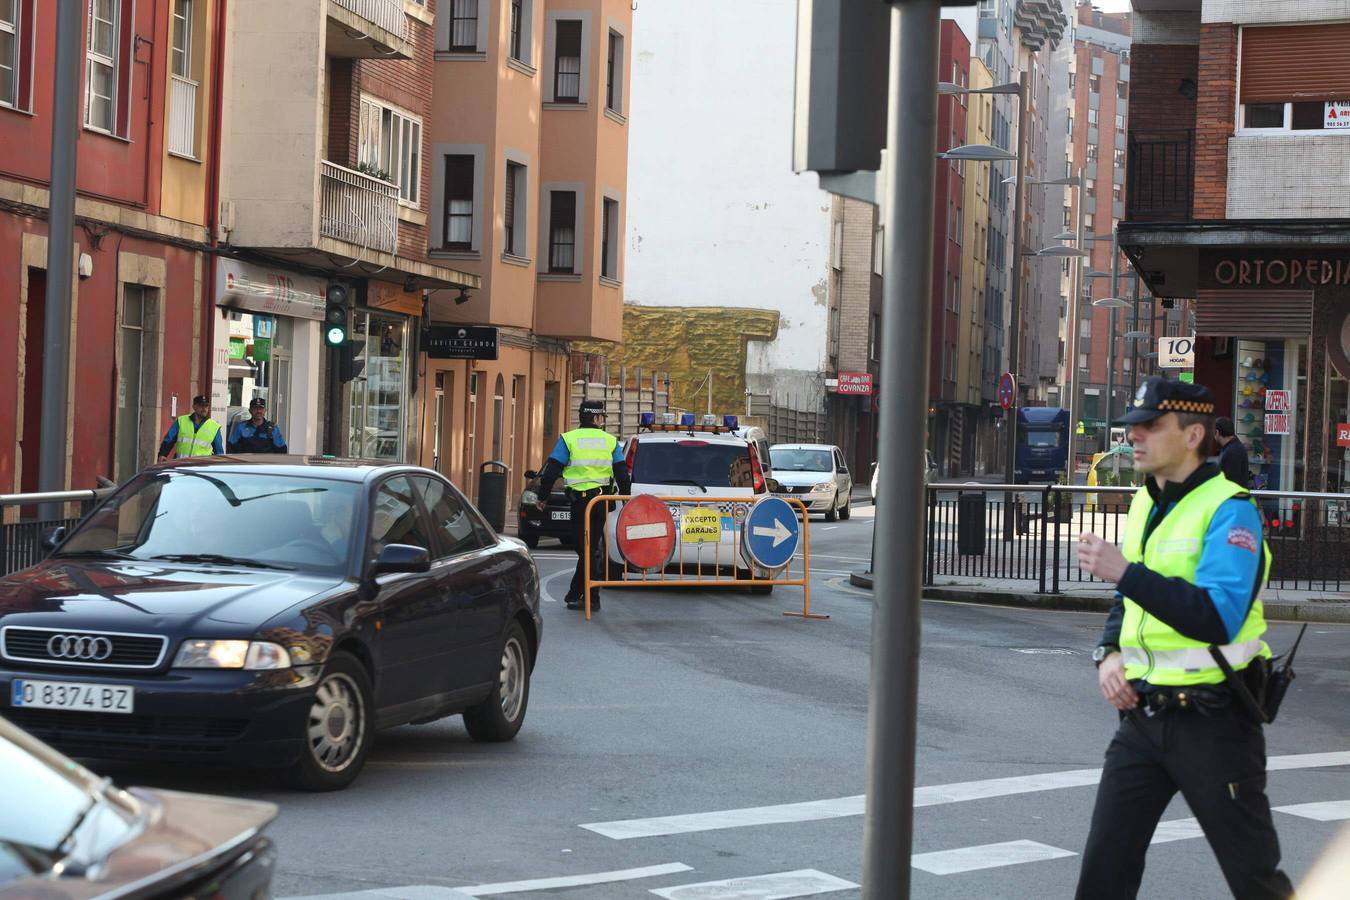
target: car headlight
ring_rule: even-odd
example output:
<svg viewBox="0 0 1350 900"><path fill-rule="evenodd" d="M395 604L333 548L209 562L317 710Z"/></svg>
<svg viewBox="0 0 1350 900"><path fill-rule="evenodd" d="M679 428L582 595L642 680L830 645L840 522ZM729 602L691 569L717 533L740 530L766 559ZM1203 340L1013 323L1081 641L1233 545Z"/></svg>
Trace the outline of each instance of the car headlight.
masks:
<svg viewBox="0 0 1350 900"><path fill-rule="evenodd" d="M539 498L536 492L530 490L526 490L521 493L520 501L522 505L534 505L538 503Z"/></svg>
<svg viewBox="0 0 1350 900"><path fill-rule="evenodd" d="M173 664L173 668L205 668L263 670L287 669L292 666L290 655L284 647L275 643L258 641L189 639L180 647Z"/></svg>
<svg viewBox="0 0 1350 900"><path fill-rule="evenodd" d="M833 490L836 484L832 481L827 481L815 485L809 490L813 493Z"/></svg>

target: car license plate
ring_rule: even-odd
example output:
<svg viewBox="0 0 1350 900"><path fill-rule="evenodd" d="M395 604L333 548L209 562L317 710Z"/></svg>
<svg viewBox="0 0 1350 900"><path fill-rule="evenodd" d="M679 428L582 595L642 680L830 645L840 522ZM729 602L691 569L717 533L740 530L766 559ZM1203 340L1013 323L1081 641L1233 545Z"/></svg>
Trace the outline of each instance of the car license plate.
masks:
<svg viewBox="0 0 1350 900"><path fill-rule="evenodd" d="M41 709L50 709L129 714L134 711L134 691L133 687L86 683L42 681L15 679L12 684L11 706Z"/></svg>
<svg viewBox="0 0 1350 900"><path fill-rule="evenodd" d="M570 521L570 510L563 510L561 511L551 511L551 517L553 521Z"/></svg>

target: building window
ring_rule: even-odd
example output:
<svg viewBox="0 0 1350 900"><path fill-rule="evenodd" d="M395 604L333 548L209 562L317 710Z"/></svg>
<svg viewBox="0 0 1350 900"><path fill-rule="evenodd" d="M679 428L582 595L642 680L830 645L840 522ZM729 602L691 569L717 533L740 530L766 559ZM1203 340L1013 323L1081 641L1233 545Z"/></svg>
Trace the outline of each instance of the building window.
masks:
<svg viewBox="0 0 1350 900"><path fill-rule="evenodd" d="M1117 130L1124 130L1126 126L1125 123L1125 117L1122 113L1115 116L1115 126Z"/></svg>
<svg viewBox="0 0 1350 900"><path fill-rule="evenodd" d="M1100 93L1101 75L1090 75L1089 80L1089 90L1093 93Z"/></svg>
<svg viewBox="0 0 1350 900"><path fill-rule="evenodd" d="M446 155L445 160L444 202L445 218L443 249L467 251L472 249L474 204L473 199L475 173L474 168L475 158L471 155Z"/></svg>
<svg viewBox="0 0 1350 900"><path fill-rule="evenodd" d="M1088 109L1088 121L1090 125L1098 125L1098 110L1094 109Z"/></svg>
<svg viewBox="0 0 1350 900"><path fill-rule="evenodd" d="M169 152L191 158L196 158L196 107L198 84L192 77L192 48L193 0L174 0L170 54L171 75L168 126Z"/></svg>
<svg viewBox="0 0 1350 900"><path fill-rule="evenodd" d="M567 190L559 191L550 191L549 247L548 271L554 273L575 273L576 217L576 192Z"/></svg>
<svg viewBox="0 0 1350 900"><path fill-rule="evenodd" d="M528 196L526 177L526 166L509 160L506 164L504 210L504 253L522 258L527 255L525 243L526 230L525 225L524 205Z"/></svg>
<svg viewBox="0 0 1350 900"><path fill-rule="evenodd" d="M615 281L619 280L618 271L618 236L619 218L618 201L610 198L604 198L602 209L602 255L601 276Z"/></svg>
<svg viewBox="0 0 1350 900"><path fill-rule="evenodd" d="M623 87L622 83L624 70L624 36L614 30L610 30L608 37L606 96L606 108L622 115L623 107Z"/></svg>
<svg viewBox="0 0 1350 900"><path fill-rule="evenodd" d="M21 96L27 92L20 89L21 77L24 68L22 46L24 33L29 26L24 17L26 4L21 0L0 0L0 106L21 108Z"/></svg>
<svg viewBox="0 0 1350 900"><path fill-rule="evenodd" d="M978 12L979 18L997 18L997 13L996 0L978 0Z"/></svg>
<svg viewBox="0 0 1350 900"><path fill-rule="evenodd" d="M525 58L522 54L523 0L511 0L510 39L510 57L523 62Z"/></svg>
<svg viewBox="0 0 1350 900"><path fill-rule="evenodd" d="M1113 153L1114 166L1119 169L1123 169L1125 165L1125 151L1122 149L1115 149Z"/></svg>
<svg viewBox="0 0 1350 900"><path fill-rule="evenodd" d="M400 200L407 205L418 206L420 199L421 124L420 120L371 98L362 97L361 104L358 169L364 173L398 185Z"/></svg>
<svg viewBox="0 0 1350 900"><path fill-rule="evenodd" d="M172 39L170 59L172 74L182 78L191 78L191 49L193 0L175 0L172 21Z"/></svg>
<svg viewBox="0 0 1350 900"><path fill-rule="evenodd" d="M1128 98L1128 81L1117 81L1117 98L1123 100Z"/></svg>
<svg viewBox="0 0 1350 900"><path fill-rule="evenodd" d="M118 35L120 19L120 0L90 0L86 62L86 97L85 124L89 127L111 133L116 125L118 72Z"/></svg>
<svg viewBox="0 0 1350 900"><path fill-rule="evenodd" d="M582 22L578 20L562 20L556 22L553 102L563 102L576 103L580 101Z"/></svg>
<svg viewBox="0 0 1350 900"><path fill-rule="evenodd" d="M1095 195L1095 178L1089 177L1085 179L1085 189L1089 197Z"/></svg>
<svg viewBox="0 0 1350 900"><path fill-rule="evenodd" d="M478 22L478 0L452 0L451 9L449 51L454 52L477 52Z"/></svg>

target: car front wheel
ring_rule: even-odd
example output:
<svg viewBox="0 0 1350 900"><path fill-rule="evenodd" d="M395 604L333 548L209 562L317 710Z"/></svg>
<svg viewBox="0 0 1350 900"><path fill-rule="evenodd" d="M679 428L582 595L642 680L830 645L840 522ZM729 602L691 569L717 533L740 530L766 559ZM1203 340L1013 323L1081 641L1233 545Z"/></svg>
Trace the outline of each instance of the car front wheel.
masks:
<svg viewBox="0 0 1350 900"><path fill-rule="evenodd" d="M825 513L825 522L835 522L838 517L838 513L837 506L839 497L837 492L832 498L830 504Z"/></svg>
<svg viewBox="0 0 1350 900"><path fill-rule="evenodd" d="M467 732L476 742L501 742L513 739L523 723L529 698L530 660L529 645L520 622L513 621L509 626L503 640L499 660L498 678L493 690L482 703L464 712L463 717Z"/></svg>
<svg viewBox="0 0 1350 900"><path fill-rule="evenodd" d="M297 788L313 791L330 791L345 788L356 778L365 763L373 739L372 692L369 676L360 662L348 653L338 651L328 659L303 724L304 748L298 761L288 772L288 781Z"/></svg>

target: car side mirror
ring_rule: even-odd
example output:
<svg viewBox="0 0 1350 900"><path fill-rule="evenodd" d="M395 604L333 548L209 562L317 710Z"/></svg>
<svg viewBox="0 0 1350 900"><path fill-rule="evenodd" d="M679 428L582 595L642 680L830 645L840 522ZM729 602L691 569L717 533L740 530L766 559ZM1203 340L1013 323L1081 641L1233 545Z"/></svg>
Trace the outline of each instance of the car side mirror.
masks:
<svg viewBox="0 0 1350 900"><path fill-rule="evenodd" d="M370 572L371 579L381 574L398 573L419 573L428 571L430 566L430 557L427 549L411 545L391 544L384 547L372 566Z"/></svg>
<svg viewBox="0 0 1350 900"><path fill-rule="evenodd" d="M47 551L54 551L65 539L67 532L66 526L56 526L49 531L43 540L42 544Z"/></svg>
<svg viewBox="0 0 1350 900"><path fill-rule="evenodd" d="M781 486L779 481L771 477L765 478L765 486L768 492L773 493L778 492Z"/></svg>
<svg viewBox="0 0 1350 900"><path fill-rule="evenodd" d="M526 479L533 479L538 477L538 472L532 469L530 470L526 470L523 474Z"/></svg>

